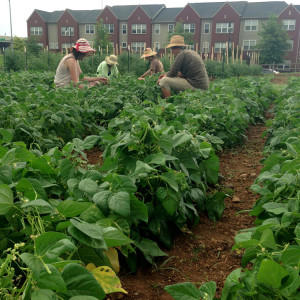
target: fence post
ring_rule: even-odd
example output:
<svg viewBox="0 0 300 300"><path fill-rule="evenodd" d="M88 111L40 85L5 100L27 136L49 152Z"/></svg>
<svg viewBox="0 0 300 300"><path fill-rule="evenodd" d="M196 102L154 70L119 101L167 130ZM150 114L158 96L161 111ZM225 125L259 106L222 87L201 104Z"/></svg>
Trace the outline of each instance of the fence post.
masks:
<svg viewBox="0 0 300 300"><path fill-rule="evenodd" d="M5 68L6 62L5 53L5 49L3 46L3 51L4 61L3 59L4 66L4 70Z"/></svg>
<svg viewBox="0 0 300 300"><path fill-rule="evenodd" d="M129 56L130 50L130 44L128 47L128 74L130 71L130 60Z"/></svg>
<svg viewBox="0 0 300 300"><path fill-rule="evenodd" d="M25 69L27 72L27 55L26 46L24 46L25 58Z"/></svg>

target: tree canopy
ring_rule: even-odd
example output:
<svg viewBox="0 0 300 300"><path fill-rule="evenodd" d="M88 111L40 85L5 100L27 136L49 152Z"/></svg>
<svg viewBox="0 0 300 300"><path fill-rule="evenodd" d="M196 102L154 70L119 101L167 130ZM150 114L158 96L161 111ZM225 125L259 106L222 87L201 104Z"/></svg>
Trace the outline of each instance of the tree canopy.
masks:
<svg viewBox="0 0 300 300"><path fill-rule="evenodd" d="M177 22L174 28L174 32L168 34L168 44L169 42L171 37L175 35L180 35L184 37L184 40L186 44L191 45L195 44L194 38L194 34L189 32L187 32L184 30L184 26L182 22Z"/></svg>
<svg viewBox="0 0 300 300"><path fill-rule="evenodd" d="M257 48L260 53L260 59L261 63L279 63L283 62L283 58L287 49L289 45L287 41L289 37L286 31L282 27L282 23L278 21L275 15L271 15L267 23L262 25L263 29L257 34L261 36L261 41L257 44Z"/></svg>
<svg viewBox="0 0 300 300"><path fill-rule="evenodd" d="M112 48L111 42L109 38L109 35L107 30L103 24L103 20L101 19L96 25L96 32L95 36L96 36L94 41L95 43L94 45L97 50L99 47L104 50L105 52L108 46L109 52L111 52Z"/></svg>

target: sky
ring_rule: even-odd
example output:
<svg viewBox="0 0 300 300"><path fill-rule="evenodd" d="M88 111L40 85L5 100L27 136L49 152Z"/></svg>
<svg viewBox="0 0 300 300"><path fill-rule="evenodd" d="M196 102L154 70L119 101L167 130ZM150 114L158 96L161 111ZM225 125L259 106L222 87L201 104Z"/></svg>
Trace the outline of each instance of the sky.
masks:
<svg viewBox="0 0 300 300"><path fill-rule="evenodd" d="M164 4L168 7L184 7L187 3L214 2L227 2L220 0L195 0L197 1L189 0L156 0L125 0L127 1L119 0L90 0L86 1L66 0L0 0L1 13L0 22L0 35L4 35L11 36L10 17L10 13L11 11L12 36L27 37L27 20L35 9L51 12L57 10L64 10L67 8L75 10L84 10L101 9L107 5L111 6L118 5L156 4ZM287 4L293 3L295 5L300 5L300 0L287 0ZM263 2L258 0L248 0L248 2ZM241 1L239 0L232 0L228 2ZM11 8L9 10L9 2Z"/></svg>

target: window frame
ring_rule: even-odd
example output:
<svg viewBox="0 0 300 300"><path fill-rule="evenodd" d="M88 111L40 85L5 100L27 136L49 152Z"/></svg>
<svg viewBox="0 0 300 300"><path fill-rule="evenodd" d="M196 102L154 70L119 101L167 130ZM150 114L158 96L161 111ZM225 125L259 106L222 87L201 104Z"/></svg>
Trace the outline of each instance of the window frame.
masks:
<svg viewBox="0 0 300 300"><path fill-rule="evenodd" d="M41 26L31 26L30 29L30 35L33 36L42 36L43 34L43 27Z"/></svg>
<svg viewBox="0 0 300 300"><path fill-rule="evenodd" d="M128 27L127 24L122 24L122 33L123 35L127 35L128 31ZM125 34L124 32L125 30Z"/></svg>
<svg viewBox="0 0 300 300"><path fill-rule="evenodd" d="M289 31L294 31L296 28L296 19L283 19L282 22L282 29ZM289 24L293 22L290 21L293 21L294 24ZM289 28L292 26L293 26L293 28ZM287 26L287 28L284 27ZM286 23L288 24L283 24Z"/></svg>
<svg viewBox="0 0 300 300"><path fill-rule="evenodd" d="M252 19L254 20L245 20L244 31L257 31L258 29L258 20ZM247 21L249 23L250 21L250 25L247 25ZM249 29L245 28L248 27L249 27ZM256 22L256 26L255 24ZM254 28L255 26L255 30Z"/></svg>
<svg viewBox="0 0 300 300"><path fill-rule="evenodd" d="M160 35L160 24L154 24L154 34L156 35ZM156 27L158 27L158 31L157 28Z"/></svg>
<svg viewBox="0 0 300 300"><path fill-rule="evenodd" d="M66 26L62 26L61 29L61 36L74 36L74 27ZM65 30L62 29L65 28ZM69 34L66 34L67 33Z"/></svg>
<svg viewBox="0 0 300 300"><path fill-rule="evenodd" d="M209 42L207 41L203 41L202 48L202 53L205 53L205 48L206 49L207 49L207 52L206 53L207 53L211 52L209 50L210 50L209 46ZM205 46L206 46L207 43L207 48Z"/></svg>
<svg viewBox="0 0 300 300"><path fill-rule="evenodd" d="M186 32L195 34L196 26L196 24L194 23L184 23L183 26L184 32ZM194 28L191 28L192 27Z"/></svg>
<svg viewBox="0 0 300 300"><path fill-rule="evenodd" d="M145 43L146 42L142 42L138 41L140 42L131 42L131 50L134 52L142 52L144 51ZM135 44L135 46L132 45Z"/></svg>
<svg viewBox="0 0 300 300"><path fill-rule="evenodd" d="M173 33L174 31L174 24L168 24L168 33ZM170 31L170 26L172 26L172 31Z"/></svg>
<svg viewBox="0 0 300 300"><path fill-rule="evenodd" d="M246 51L254 51L256 46L257 45L256 40L243 40L243 50ZM248 45L246 49L245 42L248 42ZM251 46L251 42L254 42L254 46L253 43Z"/></svg>
<svg viewBox="0 0 300 300"><path fill-rule="evenodd" d="M203 28L203 34L210 34L210 25L212 24L208 23L204 23ZM206 29L205 27L207 24L208 26L208 32L206 32L207 27Z"/></svg>
<svg viewBox="0 0 300 300"><path fill-rule="evenodd" d="M126 49L125 48L127 49L128 47L127 42L122 42L122 48ZM125 44L125 45L124 46L124 44Z"/></svg>
<svg viewBox="0 0 300 300"><path fill-rule="evenodd" d="M286 51L291 51L289 52L293 51L294 47L294 40L287 40L287 42L290 46L291 44L291 49L287 49Z"/></svg>
<svg viewBox="0 0 300 300"><path fill-rule="evenodd" d="M95 34L95 25L93 24L85 24L85 34Z"/></svg>
<svg viewBox="0 0 300 300"><path fill-rule="evenodd" d="M102 24L102 25L105 29L108 34L114 34L114 24L108 23L110 24Z"/></svg>
<svg viewBox="0 0 300 300"><path fill-rule="evenodd" d="M131 34L147 34L147 24L144 24L140 23L138 24L132 24L131 27ZM145 31L145 32L142 31L146 30ZM135 28L135 33L134 31ZM138 32L139 31L141 32Z"/></svg>
<svg viewBox="0 0 300 300"><path fill-rule="evenodd" d="M219 34L223 34L234 33L234 23L230 22L224 22L222 23L216 23L216 31L215 33ZM231 24L230 28L229 25L229 24ZM219 29L220 31L217 30Z"/></svg>

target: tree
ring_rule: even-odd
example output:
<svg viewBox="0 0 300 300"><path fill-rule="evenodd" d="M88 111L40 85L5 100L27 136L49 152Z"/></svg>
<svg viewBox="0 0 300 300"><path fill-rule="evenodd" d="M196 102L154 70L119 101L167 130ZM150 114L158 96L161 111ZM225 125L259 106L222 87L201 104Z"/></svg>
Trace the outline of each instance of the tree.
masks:
<svg viewBox="0 0 300 300"><path fill-rule="evenodd" d="M38 38L33 36L30 36L25 42L26 47L28 52L35 55L38 55L42 48L38 43Z"/></svg>
<svg viewBox="0 0 300 300"><path fill-rule="evenodd" d="M101 49L107 49L107 45L110 53L112 51L112 47L111 42L109 38L109 35L107 30L103 24L103 20L101 19L96 25L96 32L95 36L96 36L94 41L95 43L95 47L96 49L100 46Z"/></svg>
<svg viewBox="0 0 300 300"><path fill-rule="evenodd" d="M24 52L24 49L25 43L24 39L20 38L16 36L15 36L13 40L13 46L15 51Z"/></svg>
<svg viewBox="0 0 300 300"><path fill-rule="evenodd" d="M184 40L186 44L190 45L194 45L195 43L194 38L194 34L189 32L187 32L184 30L184 26L182 22L181 21L177 23L176 23L174 28L174 32L168 34L168 44L169 42L171 37L175 35L180 35L184 37Z"/></svg>
<svg viewBox="0 0 300 300"><path fill-rule="evenodd" d="M283 58L285 54L285 52L288 48L288 43L287 41L289 37L286 31L282 27L282 23L278 21L275 15L271 15L267 23L262 25L264 29L258 33L261 37L261 41L257 44L257 48L260 53L260 59L261 63L268 63L266 64L275 63L279 63L283 62Z"/></svg>

